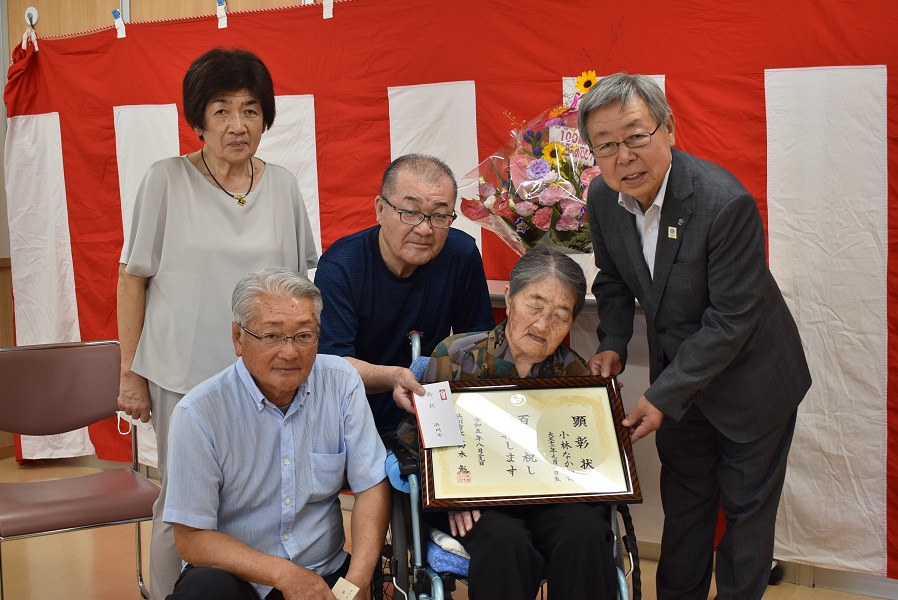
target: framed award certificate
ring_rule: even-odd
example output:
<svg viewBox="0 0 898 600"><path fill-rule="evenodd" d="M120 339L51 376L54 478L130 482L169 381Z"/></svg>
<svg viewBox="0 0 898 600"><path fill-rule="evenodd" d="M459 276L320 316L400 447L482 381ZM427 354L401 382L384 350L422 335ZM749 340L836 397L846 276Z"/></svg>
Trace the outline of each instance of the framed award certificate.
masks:
<svg viewBox="0 0 898 600"><path fill-rule="evenodd" d="M622 503L642 502L628 431L621 425L624 413L616 381L597 377L567 377L449 382L464 445L423 450L421 455L424 508L475 508L496 505L595 501Z"/></svg>

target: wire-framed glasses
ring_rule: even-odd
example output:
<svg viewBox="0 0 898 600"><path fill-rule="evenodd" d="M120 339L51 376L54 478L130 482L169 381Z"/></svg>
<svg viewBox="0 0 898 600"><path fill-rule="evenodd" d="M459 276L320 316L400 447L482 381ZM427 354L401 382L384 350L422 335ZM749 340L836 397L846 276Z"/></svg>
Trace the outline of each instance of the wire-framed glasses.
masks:
<svg viewBox="0 0 898 600"><path fill-rule="evenodd" d="M291 336L280 333L267 333L259 335L248 330L242 324L240 326L242 330L259 341L266 349L275 349L280 348L286 345L287 341L291 339L295 346L310 346L318 342L320 331L303 331Z"/></svg>
<svg viewBox="0 0 898 600"><path fill-rule="evenodd" d="M638 133L631 135L619 142L606 142L594 145L591 149L596 158L608 157L616 154L621 144L625 145L629 148L636 148L648 145L651 141L652 137L658 130L662 123L659 123L653 131L649 133Z"/></svg>
<svg viewBox="0 0 898 600"><path fill-rule="evenodd" d="M415 210L401 209L392 204L385 196L381 195L381 199L391 208L398 213L402 223L412 226L416 226L427 219L433 228L446 229L450 228L457 216L454 211L451 215L438 213L428 214Z"/></svg>

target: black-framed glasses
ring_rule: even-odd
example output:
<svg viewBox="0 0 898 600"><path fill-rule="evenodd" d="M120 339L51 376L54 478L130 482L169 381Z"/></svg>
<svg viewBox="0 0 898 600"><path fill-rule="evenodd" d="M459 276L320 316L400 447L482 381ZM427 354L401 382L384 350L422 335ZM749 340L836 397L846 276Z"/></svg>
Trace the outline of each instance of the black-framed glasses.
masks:
<svg viewBox="0 0 898 600"><path fill-rule="evenodd" d="M606 142L593 146L591 149L596 158L608 157L617 153L620 145L623 144L632 149L645 146L649 144L653 136L658 130L663 123L659 123L651 133L638 133L631 135L619 142Z"/></svg>
<svg viewBox="0 0 898 600"><path fill-rule="evenodd" d="M428 214L415 210L401 209L392 204L385 196L381 195L381 199L391 208L398 213L402 223L412 226L416 226L427 219L433 228L446 229L450 228L452 224L458 215L453 211L452 215L438 213Z"/></svg>
<svg viewBox="0 0 898 600"><path fill-rule="evenodd" d="M286 345L287 340L291 340L297 346L311 346L318 342L320 331L303 331L291 336L279 333L267 333L260 335L251 332L242 325L239 327L248 334L258 340L266 349L275 349L280 348Z"/></svg>

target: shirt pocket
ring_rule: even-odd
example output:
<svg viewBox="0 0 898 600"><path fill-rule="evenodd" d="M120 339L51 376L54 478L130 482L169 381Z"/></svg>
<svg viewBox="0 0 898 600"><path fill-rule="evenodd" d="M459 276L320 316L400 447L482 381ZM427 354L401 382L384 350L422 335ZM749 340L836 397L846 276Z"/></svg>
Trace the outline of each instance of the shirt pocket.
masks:
<svg viewBox="0 0 898 600"><path fill-rule="evenodd" d="M345 481L346 459L346 451L335 454L310 453L312 472L312 491L309 502L316 502L332 498L342 489Z"/></svg>

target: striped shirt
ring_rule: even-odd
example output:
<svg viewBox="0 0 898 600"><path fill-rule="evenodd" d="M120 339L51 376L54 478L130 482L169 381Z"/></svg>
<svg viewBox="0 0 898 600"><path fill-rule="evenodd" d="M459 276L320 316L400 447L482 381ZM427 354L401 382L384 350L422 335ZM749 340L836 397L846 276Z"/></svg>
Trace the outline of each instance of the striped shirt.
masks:
<svg viewBox="0 0 898 600"><path fill-rule="evenodd" d="M308 380L301 385L285 414L264 398L241 360L193 389L178 404L171 419L166 504L163 517L166 522L222 532L266 554L280 556L324 576L337 570L345 559L343 522L337 495L346 479L354 492L364 491L384 480L385 450L376 430L359 374L342 358L318 354ZM254 583L255 589L263 599L272 588Z"/></svg>

